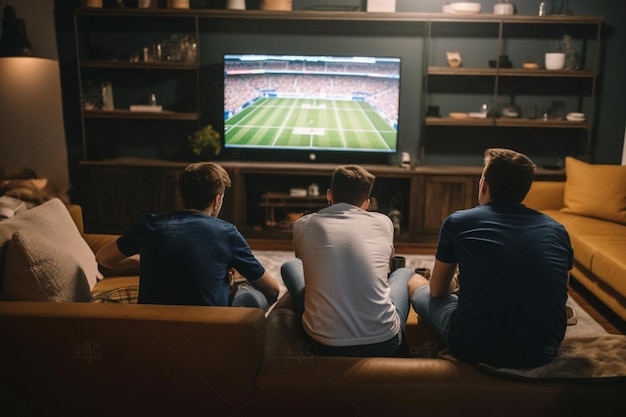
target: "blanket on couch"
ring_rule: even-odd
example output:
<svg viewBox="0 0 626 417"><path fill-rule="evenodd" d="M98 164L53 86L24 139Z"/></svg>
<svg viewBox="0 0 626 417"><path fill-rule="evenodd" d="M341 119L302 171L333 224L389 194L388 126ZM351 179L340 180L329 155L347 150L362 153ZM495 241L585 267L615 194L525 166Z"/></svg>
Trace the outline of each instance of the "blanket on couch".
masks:
<svg viewBox="0 0 626 417"><path fill-rule="evenodd" d="M484 364L478 364L477 369L498 376L522 380L537 380L549 382L559 381L584 382L595 379L612 380L626 380L626 335L619 335L607 334L582 337L574 337L566 338L562 343L558 357L549 363L539 367L527 369L521 369L499 368ZM450 355L442 354L444 358L453 359Z"/></svg>

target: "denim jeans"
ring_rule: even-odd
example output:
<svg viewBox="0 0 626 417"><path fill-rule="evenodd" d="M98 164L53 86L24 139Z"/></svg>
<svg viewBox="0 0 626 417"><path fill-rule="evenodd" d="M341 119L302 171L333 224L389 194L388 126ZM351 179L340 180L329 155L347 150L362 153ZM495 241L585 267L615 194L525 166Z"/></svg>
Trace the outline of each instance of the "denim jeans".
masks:
<svg viewBox="0 0 626 417"><path fill-rule="evenodd" d="M267 299L263 293L252 286L250 283L246 282L239 287L234 297L232 302L232 306L237 307L246 307L259 308L266 312L269 308L269 303Z"/></svg>
<svg viewBox="0 0 626 417"><path fill-rule="evenodd" d="M452 294L445 297L437 298L432 298L430 294L430 287L427 285L417 289L413 294L411 301L412 306L421 319L432 329L447 343L449 332L449 324L451 313L456 310L458 303L458 298L456 294Z"/></svg>

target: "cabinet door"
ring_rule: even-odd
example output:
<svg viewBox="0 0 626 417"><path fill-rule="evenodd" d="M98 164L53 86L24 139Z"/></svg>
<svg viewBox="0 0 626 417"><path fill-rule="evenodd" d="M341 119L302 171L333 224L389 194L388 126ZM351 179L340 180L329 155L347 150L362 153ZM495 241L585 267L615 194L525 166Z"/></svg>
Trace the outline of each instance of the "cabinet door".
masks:
<svg viewBox="0 0 626 417"><path fill-rule="evenodd" d="M438 235L441 224L447 216L457 210L471 208L477 204L478 181L480 177L456 176L445 176L427 176L424 181L423 198L423 220L421 233L429 235Z"/></svg>

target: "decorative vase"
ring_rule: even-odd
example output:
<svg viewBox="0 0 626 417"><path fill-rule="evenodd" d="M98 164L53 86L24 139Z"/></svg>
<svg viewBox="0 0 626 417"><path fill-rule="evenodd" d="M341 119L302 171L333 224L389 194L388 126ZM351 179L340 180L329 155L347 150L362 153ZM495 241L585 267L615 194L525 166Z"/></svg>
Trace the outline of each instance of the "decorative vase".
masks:
<svg viewBox="0 0 626 417"><path fill-rule="evenodd" d="M189 0L167 0L167 8L185 9L189 9Z"/></svg>
<svg viewBox="0 0 626 417"><path fill-rule="evenodd" d="M262 0L261 5L261 9L264 10L292 11L292 0Z"/></svg>
<svg viewBox="0 0 626 417"><path fill-rule="evenodd" d="M226 7L227 9L234 10L245 10L246 8L245 0L227 0Z"/></svg>

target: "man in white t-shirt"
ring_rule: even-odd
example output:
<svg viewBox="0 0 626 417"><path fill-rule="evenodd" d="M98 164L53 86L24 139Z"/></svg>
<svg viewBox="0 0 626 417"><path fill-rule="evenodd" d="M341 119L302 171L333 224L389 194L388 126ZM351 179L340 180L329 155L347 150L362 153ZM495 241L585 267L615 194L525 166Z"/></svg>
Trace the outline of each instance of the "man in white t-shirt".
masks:
<svg viewBox="0 0 626 417"><path fill-rule="evenodd" d="M375 176L356 164L337 167L333 172L331 187L326 193L330 206L300 218L293 226L293 241L296 258L283 264L281 271L285 284L302 318L303 327L312 340L310 350L313 354L339 356L396 356L400 354L400 345L409 309L407 284L414 271L401 267L389 275L389 263L394 254L393 238L394 230L391 220L384 214L367 211Z"/></svg>

